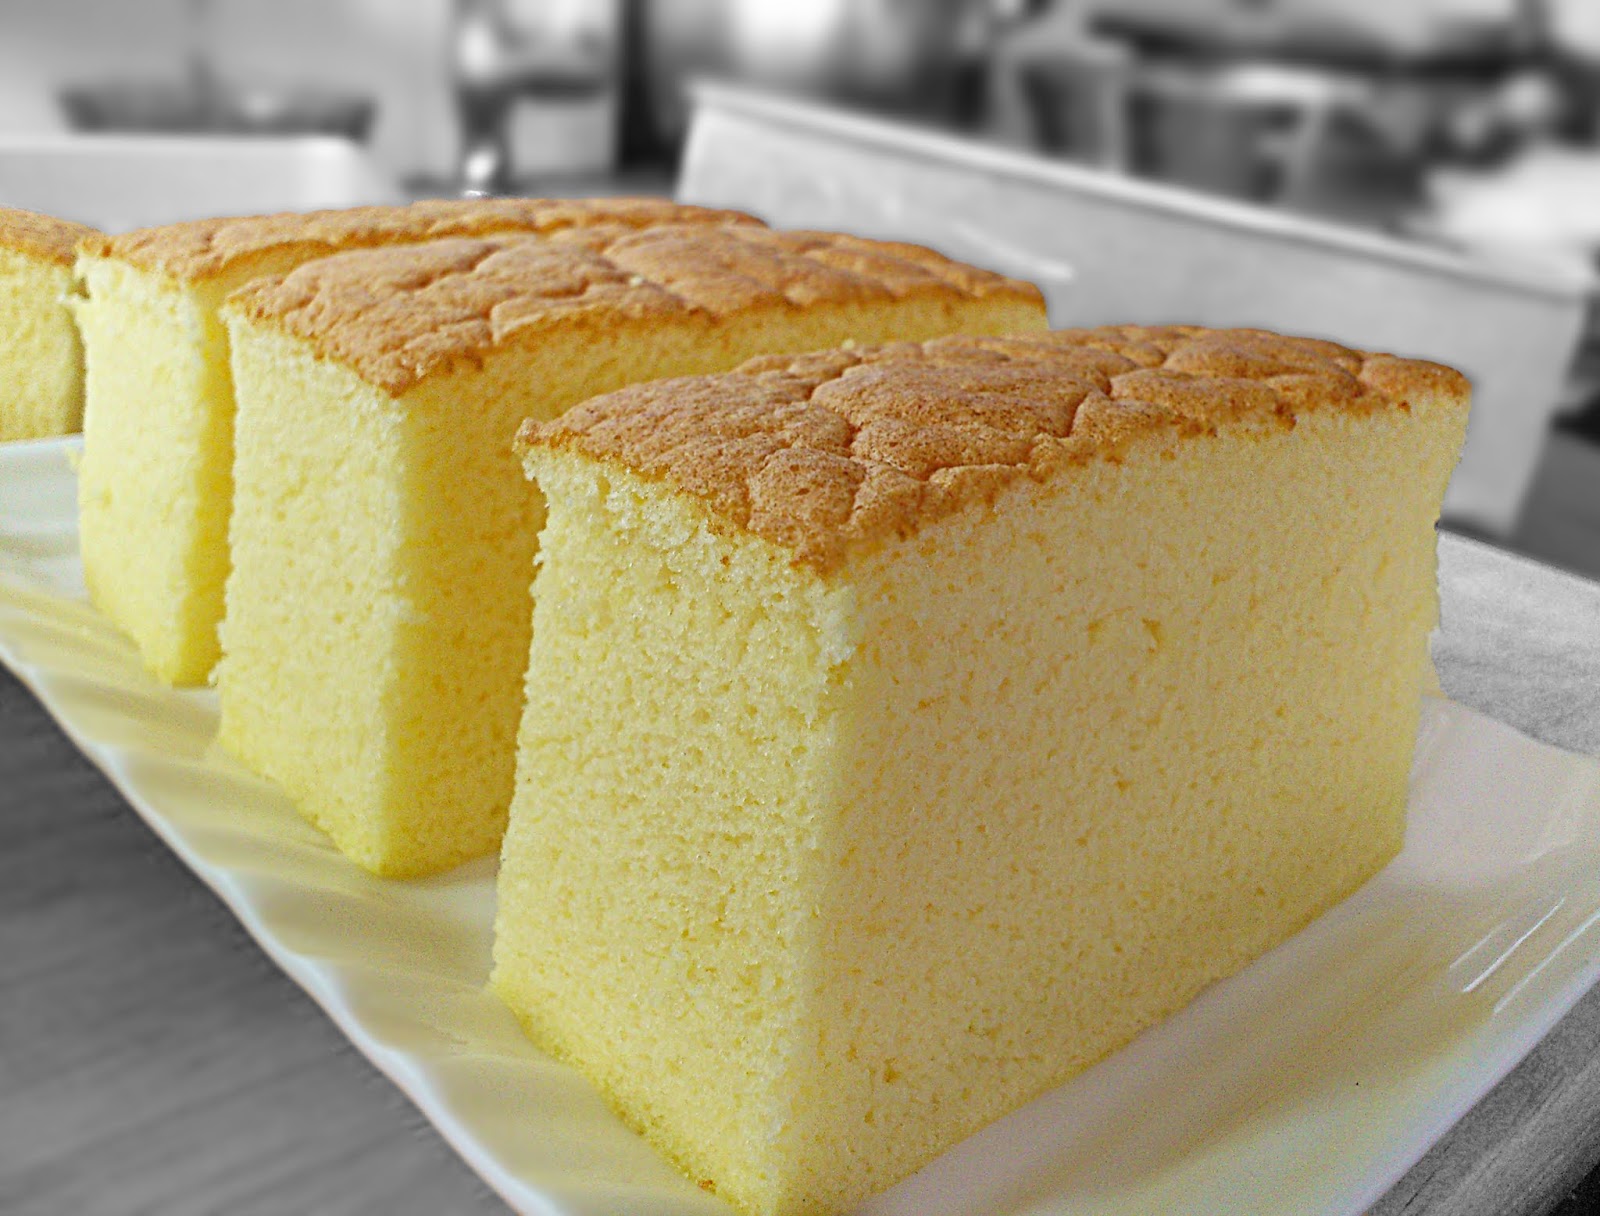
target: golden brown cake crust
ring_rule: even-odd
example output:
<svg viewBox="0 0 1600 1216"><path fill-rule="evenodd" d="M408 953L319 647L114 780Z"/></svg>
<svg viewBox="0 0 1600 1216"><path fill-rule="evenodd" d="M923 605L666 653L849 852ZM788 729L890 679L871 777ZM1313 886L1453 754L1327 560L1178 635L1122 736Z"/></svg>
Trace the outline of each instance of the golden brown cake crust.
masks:
<svg viewBox="0 0 1600 1216"><path fill-rule="evenodd" d="M617 321L702 315L708 324L735 313L767 309L777 315L823 302L841 305L923 297L956 301L1005 296L1043 306L1036 287L952 261L924 248L832 234L776 231L755 225L663 225L634 231L605 226L559 232L547 240L519 236L435 241L417 245L343 253L304 264L290 274L255 280L230 296L229 308L306 340L320 356L341 362L370 382L395 394L405 391L425 376L461 361L476 361L514 336L563 327L592 326L599 341Z"/></svg>
<svg viewBox="0 0 1600 1216"><path fill-rule="evenodd" d="M597 226L632 230L660 224L730 223L758 225L760 221L738 212L694 207L662 198L620 197L592 199L536 199L514 198L428 200L404 206L373 206L340 210L207 219L141 229L114 236L96 234L80 248L89 255L112 258L186 282L204 281L270 251L299 246L333 253L344 249L400 245L445 237L471 237L513 231L544 235Z"/></svg>
<svg viewBox="0 0 1600 1216"><path fill-rule="evenodd" d="M1093 459L1119 459L1131 440L1165 431L1169 436L1207 434L1228 420L1292 428L1303 414L1328 408L1363 414L1410 409L1412 400L1443 399L1465 404L1470 385L1461 374L1444 366L1254 330L1109 327L1006 338L963 337L750 361L732 374L643 383L591 400L550 423L524 423L518 448L568 449L671 484L702 501L715 517L791 551L797 562L828 574L859 548L913 532L977 499L988 500L1019 477L1045 480L1066 465Z"/></svg>
<svg viewBox="0 0 1600 1216"><path fill-rule="evenodd" d="M97 230L81 224L26 210L0 207L0 247L66 266L72 266L77 245L81 239L100 236Z"/></svg>

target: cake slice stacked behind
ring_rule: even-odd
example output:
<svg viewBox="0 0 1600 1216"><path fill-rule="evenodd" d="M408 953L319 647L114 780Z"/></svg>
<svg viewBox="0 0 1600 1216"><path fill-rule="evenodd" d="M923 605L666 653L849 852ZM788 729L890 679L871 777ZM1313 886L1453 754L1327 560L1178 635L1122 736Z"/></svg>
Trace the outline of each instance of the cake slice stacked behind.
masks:
<svg viewBox="0 0 1600 1216"><path fill-rule="evenodd" d="M79 266L88 296L77 308L87 356L87 412L80 489L82 555L93 603L137 643L147 668L169 684L204 683L219 656L216 635L228 567L227 532L231 502L233 402L227 335L217 312L227 294L247 282L341 250L401 245L441 237L515 231L550 234L593 226L636 228L657 224L756 222L736 213L701 209L660 200L619 198L594 200L440 200L405 206L194 221L86 241Z"/></svg>
<svg viewBox="0 0 1600 1216"><path fill-rule="evenodd" d="M425 874L495 850L510 796L528 645L529 587L543 503L524 479L511 444L524 417L553 418L586 397L645 379L732 367L755 354L966 331L993 333L1044 327L1043 305L1034 287L955 263L926 250L825 234L779 233L745 224L576 233L567 238L460 240L337 255L243 288L227 305L238 400L232 554L219 677L222 746L282 787L353 858L381 874Z"/></svg>
<svg viewBox="0 0 1600 1216"><path fill-rule="evenodd" d="M593 1077L620 1112L702 1185L761 1216L843 1211L904 1177L957 1141L1102 1058L1356 889L1400 849L1428 635L1436 616L1434 521L1465 432L1468 386L1451 370L1267 333L1113 329L758 360L732 375L639 385L522 432L528 470L548 496L515 795L500 871L493 983L539 1043Z"/></svg>
<svg viewBox="0 0 1600 1216"><path fill-rule="evenodd" d="M0 207L0 442L71 434L81 428L83 396L83 355L68 303L74 291L73 262L78 241L98 234L92 228L29 211Z"/></svg>

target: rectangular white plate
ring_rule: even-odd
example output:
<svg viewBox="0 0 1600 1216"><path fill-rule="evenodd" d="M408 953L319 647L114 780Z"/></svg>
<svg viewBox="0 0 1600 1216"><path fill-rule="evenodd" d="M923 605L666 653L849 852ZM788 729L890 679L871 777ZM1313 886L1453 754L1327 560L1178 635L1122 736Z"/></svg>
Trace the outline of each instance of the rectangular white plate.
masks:
<svg viewBox="0 0 1600 1216"><path fill-rule="evenodd" d="M1095 1069L977 1135L865 1208L876 1214L1236 1212L1361 1213L1553 1026L1600 975L1600 764L1548 748L1452 703L1437 700L1426 708L1414 774L1406 851L1381 876L1310 928ZM71 440L0 446L0 654L152 828L235 912L244 926L378 1067L395 1080L484 1179L521 1211L577 1216L727 1213L725 1206L680 1177L616 1119L581 1078L528 1046L509 1014L486 991L494 895L492 862L413 884L374 879L347 862L272 788L215 751L216 702L210 691L166 691L143 674L130 647L86 605L77 554Z"/></svg>

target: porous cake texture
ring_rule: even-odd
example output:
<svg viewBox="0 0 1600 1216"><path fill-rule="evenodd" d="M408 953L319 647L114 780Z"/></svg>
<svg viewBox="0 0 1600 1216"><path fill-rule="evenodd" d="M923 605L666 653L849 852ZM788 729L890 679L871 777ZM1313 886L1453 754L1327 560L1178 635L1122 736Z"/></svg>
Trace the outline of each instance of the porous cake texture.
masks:
<svg viewBox="0 0 1600 1216"><path fill-rule="evenodd" d="M0 207L0 390L0 442L70 434L80 429L83 399L83 356L68 302L74 291L73 263L76 241L95 234L92 228L30 211Z"/></svg>
<svg viewBox="0 0 1600 1216"><path fill-rule="evenodd" d="M548 235L599 226L610 232L662 223L756 223L738 213L696 208L664 200L619 198L592 200L437 200L402 206L203 220L92 238L83 244L79 268L88 294L77 309L87 354L87 414L80 482L81 549L93 603L137 643L147 668L170 684L204 683L218 658L217 631L229 563L227 537L232 485L233 396L227 335L217 310L230 292L256 277L285 273L304 262L343 250L401 245L442 237L514 231Z"/></svg>
<svg viewBox="0 0 1600 1216"><path fill-rule="evenodd" d="M1352 893L1402 845L1408 771L1436 602L1433 525L1465 432L1468 385L1450 369L1255 331L1117 328L762 359L726 376L636 385L521 432L527 467L547 495L516 787L499 880L493 983L538 1043L587 1072L624 1116L703 1186L762 1216L843 1211L907 1175L960 1139L1102 1058Z"/></svg>
<svg viewBox="0 0 1600 1216"><path fill-rule="evenodd" d="M737 225L703 225L555 239L446 240L412 248L340 254L247 286L228 302L237 411L232 560L218 673L223 747L279 783L347 854L378 873L409 876L443 869L498 847L509 801L529 639L529 587L543 502L524 478L512 442L523 418L551 419L588 396L652 377L731 368L756 353L963 331L998 332L1045 325L1037 289L911 247Z"/></svg>

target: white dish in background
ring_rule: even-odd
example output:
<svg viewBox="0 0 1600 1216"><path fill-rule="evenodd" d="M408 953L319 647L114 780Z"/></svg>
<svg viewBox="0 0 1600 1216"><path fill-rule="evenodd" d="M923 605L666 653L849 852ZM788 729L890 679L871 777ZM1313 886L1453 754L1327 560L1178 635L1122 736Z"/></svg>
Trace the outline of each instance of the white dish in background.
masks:
<svg viewBox="0 0 1600 1216"><path fill-rule="evenodd" d="M1406 851L1381 876L1314 925L1104 1063L967 1141L863 1209L878 1215L1281 1211L1301 1215L1363 1212L1600 978L1600 764L1545 747L1459 706L1438 700L1426 709L1415 770ZM503 1007L485 992L494 897L492 861L414 884L375 879L348 863L269 786L214 750L215 696L162 689L142 673L130 647L83 602L68 440L0 446L0 654L158 834L228 904L271 957L317 1000L357 1047L393 1078L488 1183L522 1211L571 1216L710 1216L730 1210L680 1176L615 1118L583 1078L534 1051ZM1445 582L1459 542L1441 539Z"/></svg>
<svg viewBox="0 0 1600 1216"><path fill-rule="evenodd" d="M68 135L0 135L0 206L19 207L81 222L108 232L208 217L320 209L403 201L397 185L382 173L360 145L335 137L251 137L72 134Z"/></svg>
<svg viewBox="0 0 1600 1216"><path fill-rule="evenodd" d="M981 143L824 105L769 95L737 85L703 83L694 89L694 109L677 191L684 202L745 209L780 227L839 227L866 236L921 241L951 256L1037 282L1056 327L1129 322L1263 327L1444 362L1461 369L1474 383L1473 411L1464 450L1445 497L1445 516L1501 537L1512 534L1577 346L1595 276L1585 267L1499 261Z"/></svg>

